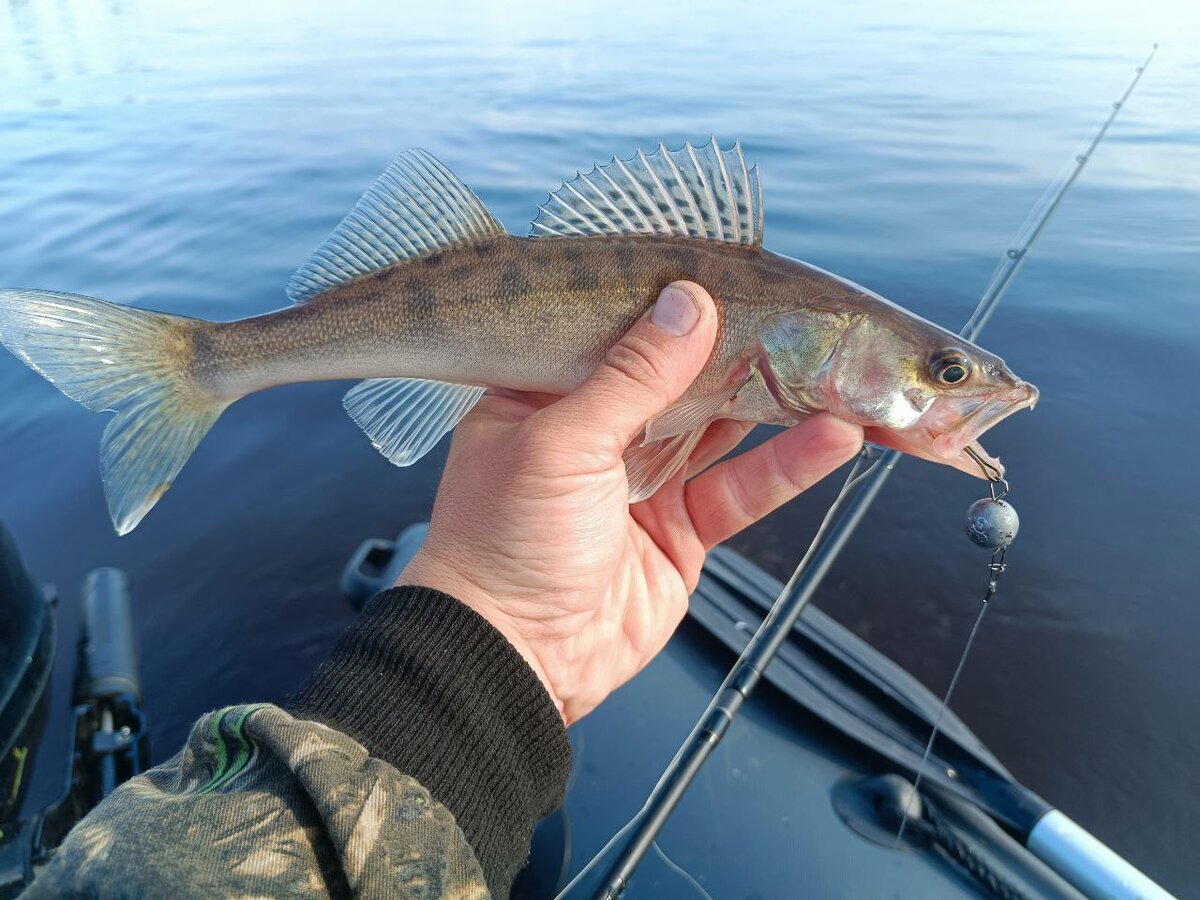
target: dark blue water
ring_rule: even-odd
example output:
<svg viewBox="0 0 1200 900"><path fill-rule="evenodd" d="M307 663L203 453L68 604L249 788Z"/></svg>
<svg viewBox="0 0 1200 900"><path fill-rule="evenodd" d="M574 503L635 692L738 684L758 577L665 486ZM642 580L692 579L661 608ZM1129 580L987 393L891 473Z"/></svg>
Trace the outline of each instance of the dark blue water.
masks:
<svg viewBox="0 0 1200 900"><path fill-rule="evenodd" d="M1200 27L1194 7L958 4L754 5L577 3L540 11L499 2L407 10L382 2L240 4L11 1L0 7L0 284L77 292L199 317L230 319L283 305L284 282L398 150L425 146L470 184L518 234L550 187L595 160L663 141L740 138L764 170L767 246L846 275L947 326L959 327L1028 208L1106 111L1154 39L1161 53L982 340L1043 391L1041 406L998 427L988 446L1008 462L1023 525L1001 592L960 685L956 708L1019 777L1180 894L1200 883L1194 840L1200 829L1200 688L1195 649L1200 622L1195 580L1200 494L1191 453L1200 440L1195 368L1200 355ZM390 468L339 409L345 384L295 385L248 398L223 416L166 499L129 538L114 537L95 465L103 418L83 412L6 354L0 360L0 513L41 576L71 591L93 565L123 565L133 578L154 744L169 753L199 712L237 700L280 700L321 657L352 615L335 593L338 570L359 541L427 517L443 452L408 470ZM961 536L963 512L981 488L959 474L907 461L820 595L820 605L941 691L975 611L985 560ZM735 546L783 576L806 545L830 492L820 489L739 539Z"/></svg>

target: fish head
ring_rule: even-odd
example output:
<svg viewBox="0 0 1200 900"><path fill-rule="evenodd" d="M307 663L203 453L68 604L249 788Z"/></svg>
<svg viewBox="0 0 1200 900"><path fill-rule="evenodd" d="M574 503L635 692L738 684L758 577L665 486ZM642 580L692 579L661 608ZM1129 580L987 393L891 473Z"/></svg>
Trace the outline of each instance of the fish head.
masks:
<svg viewBox="0 0 1200 900"><path fill-rule="evenodd" d="M1037 404L1038 389L1017 377L1001 358L950 332L879 299L878 310L841 311L836 307L783 315L765 331L763 341L770 385L777 401L797 412L825 411L862 426L868 441L984 476L978 465L967 452L968 448L1002 472L998 461L988 456L977 443L979 436L1009 415Z"/></svg>

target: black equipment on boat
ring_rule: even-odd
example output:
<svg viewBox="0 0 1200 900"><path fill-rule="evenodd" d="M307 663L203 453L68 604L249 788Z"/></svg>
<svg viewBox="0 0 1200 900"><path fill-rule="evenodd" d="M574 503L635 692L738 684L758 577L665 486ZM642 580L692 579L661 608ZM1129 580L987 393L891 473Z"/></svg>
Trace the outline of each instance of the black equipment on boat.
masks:
<svg viewBox="0 0 1200 900"><path fill-rule="evenodd" d="M128 590L124 574L115 569L96 569L86 578L81 601L78 653L55 653L61 603L53 591L40 586L28 572L6 530L0 524L0 899L17 895L31 882L39 865L47 861L73 825L122 782L144 770L149 758L145 719L140 710L140 688ZM47 756L49 733L66 730L65 753ZM54 704L54 683L71 685L70 707Z"/></svg>

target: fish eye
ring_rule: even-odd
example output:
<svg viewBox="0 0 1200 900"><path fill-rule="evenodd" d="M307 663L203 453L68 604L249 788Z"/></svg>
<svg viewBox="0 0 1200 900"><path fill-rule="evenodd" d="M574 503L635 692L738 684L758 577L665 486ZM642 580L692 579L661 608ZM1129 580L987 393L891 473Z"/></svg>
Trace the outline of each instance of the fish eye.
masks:
<svg viewBox="0 0 1200 900"><path fill-rule="evenodd" d="M933 362L931 368L931 373L935 381L945 385L954 385L962 383L970 376L972 369L970 361L960 353L956 351L948 351L939 355Z"/></svg>

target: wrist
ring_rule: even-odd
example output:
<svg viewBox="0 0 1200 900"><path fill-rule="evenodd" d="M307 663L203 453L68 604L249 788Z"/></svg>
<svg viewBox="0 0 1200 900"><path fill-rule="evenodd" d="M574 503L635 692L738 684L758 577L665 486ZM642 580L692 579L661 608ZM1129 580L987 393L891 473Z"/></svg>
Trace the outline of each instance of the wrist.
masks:
<svg viewBox="0 0 1200 900"><path fill-rule="evenodd" d="M434 589L452 597L476 613L497 630L522 657L541 683L560 716L564 716L564 705L557 692L545 666L514 620L499 607L494 596L469 576L454 566L446 563L422 550L418 552L397 579L396 586L420 586Z"/></svg>
<svg viewBox="0 0 1200 900"><path fill-rule="evenodd" d="M417 781L455 817L487 878L492 897L506 896L513 878L528 856L532 824L561 804L571 761L570 745L559 712L551 705L542 684L507 639L471 608L441 591L421 586L384 590L373 599L311 679L287 705L296 717L320 722L353 738L371 755Z"/></svg>

